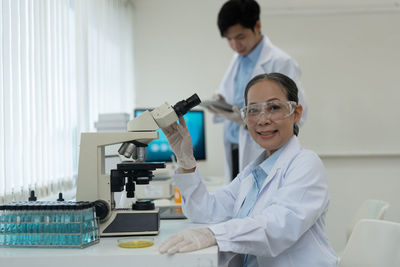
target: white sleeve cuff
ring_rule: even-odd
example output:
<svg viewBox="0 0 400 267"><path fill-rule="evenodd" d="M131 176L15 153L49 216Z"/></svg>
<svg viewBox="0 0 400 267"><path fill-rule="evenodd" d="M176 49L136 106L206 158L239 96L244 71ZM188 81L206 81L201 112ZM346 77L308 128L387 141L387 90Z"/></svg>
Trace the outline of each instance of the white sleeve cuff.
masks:
<svg viewBox="0 0 400 267"><path fill-rule="evenodd" d="M200 181L200 174L198 170L198 167L196 167L195 171L191 173L182 173L180 168L178 168L175 170L174 177L175 184L180 188L180 187L185 188L191 187L197 185Z"/></svg>

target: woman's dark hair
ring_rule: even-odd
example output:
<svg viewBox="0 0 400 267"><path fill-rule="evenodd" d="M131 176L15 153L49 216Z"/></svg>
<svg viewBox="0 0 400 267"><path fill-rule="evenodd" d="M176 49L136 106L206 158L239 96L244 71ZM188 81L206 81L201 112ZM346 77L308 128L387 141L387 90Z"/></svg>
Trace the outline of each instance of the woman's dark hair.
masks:
<svg viewBox="0 0 400 267"><path fill-rule="evenodd" d="M253 0L229 0L222 6L219 12L217 22L220 33L223 38L226 30L230 27L234 25L239 24L246 28L254 30L256 24L259 19L260 13L260 8L257 2Z"/></svg>
<svg viewBox="0 0 400 267"><path fill-rule="evenodd" d="M285 75L280 73L268 73L264 74L261 74L254 77L249 81L245 89L244 98L245 96L245 105L247 105L247 97L249 89L254 85L259 82L267 80L276 82L283 89L286 96L289 101L293 101L297 103L298 105L298 89L296 84L292 79ZM294 128L294 134L297 136L299 132L299 128L297 124L298 123L295 123Z"/></svg>

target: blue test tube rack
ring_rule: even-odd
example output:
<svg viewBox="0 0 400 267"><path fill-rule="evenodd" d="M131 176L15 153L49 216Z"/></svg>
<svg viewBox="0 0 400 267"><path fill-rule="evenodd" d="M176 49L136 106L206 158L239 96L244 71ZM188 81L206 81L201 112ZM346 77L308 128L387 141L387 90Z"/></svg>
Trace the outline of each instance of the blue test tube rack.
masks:
<svg viewBox="0 0 400 267"><path fill-rule="evenodd" d="M12 202L4 205L0 205L0 246L5 247L45 247L68 248L83 248L99 242L99 235L98 220L95 214L94 203L88 202L52 201L28 201L24 202Z"/></svg>

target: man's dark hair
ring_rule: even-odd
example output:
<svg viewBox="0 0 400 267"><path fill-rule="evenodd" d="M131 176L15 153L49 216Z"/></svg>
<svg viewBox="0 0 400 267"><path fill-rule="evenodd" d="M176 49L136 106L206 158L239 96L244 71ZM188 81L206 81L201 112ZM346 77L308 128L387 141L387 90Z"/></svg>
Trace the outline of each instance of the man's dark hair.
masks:
<svg viewBox="0 0 400 267"><path fill-rule="evenodd" d="M217 23L222 37L224 36L226 30L230 27L234 25L239 24L246 28L254 30L256 23L259 19L260 13L260 8L257 2L253 0L229 0L222 6L219 12L218 17Z"/></svg>
<svg viewBox="0 0 400 267"><path fill-rule="evenodd" d="M244 98L245 96L245 105L247 105L247 97L249 89L254 85L259 82L267 80L276 82L283 90L288 100L296 102L298 104L299 101L298 96L298 88L296 84L292 79L285 75L280 73L264 73L266 74L261 74L254 77L249 81L245 89ZM297 124L295 122L294 129L294 134L297 136L299 132L299 128Z"/></svg>

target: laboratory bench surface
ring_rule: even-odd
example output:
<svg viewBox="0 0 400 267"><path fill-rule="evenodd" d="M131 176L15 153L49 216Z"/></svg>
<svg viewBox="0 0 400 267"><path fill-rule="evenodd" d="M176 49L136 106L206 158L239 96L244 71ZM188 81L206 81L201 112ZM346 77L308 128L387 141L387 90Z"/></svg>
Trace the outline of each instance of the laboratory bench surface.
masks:
<svg viewBox="0 0 400 267"><path fill-rule="evenodd" d="M123 266L138 266L142 267L167 266L181 267L186 266L210 267L217 266L218 250L217 246L210 247L205 249L188 253L180 253L173 255L163 255L158 252L158 247L161 242L180 230L190 228L204 227L204 225L191 223L187 220L160 220L160 233L156 236L150 236L155 239L152 247L127 249L118 247L118 240L125 237L107 237L101 238L99 243L83 249L53 248L8 248L4 247L0 248L0 266L8 266L17 267L28 266L32 267L55 266L59 267L86 266L100 266L109 267L114 265Z"/></svg>

